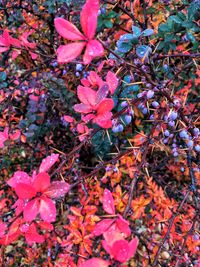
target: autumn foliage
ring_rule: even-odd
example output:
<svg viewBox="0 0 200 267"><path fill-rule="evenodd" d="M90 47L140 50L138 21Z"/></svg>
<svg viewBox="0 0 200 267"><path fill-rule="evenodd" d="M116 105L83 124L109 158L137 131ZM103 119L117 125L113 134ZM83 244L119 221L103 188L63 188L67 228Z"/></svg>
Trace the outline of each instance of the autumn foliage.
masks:
<svg viewBox="0 0 200 267"><path fill-rule="evenodd" d="M198 65L199 53L199 1L148 1L138 0L130 1L84 0L74 1L70 0L12 1L3 0L0 4L1 27L0 38L0 238L0 266L103 267L193 266L199 267L200 239L199 235L200 195L200 186L199 73Z"/></svg>

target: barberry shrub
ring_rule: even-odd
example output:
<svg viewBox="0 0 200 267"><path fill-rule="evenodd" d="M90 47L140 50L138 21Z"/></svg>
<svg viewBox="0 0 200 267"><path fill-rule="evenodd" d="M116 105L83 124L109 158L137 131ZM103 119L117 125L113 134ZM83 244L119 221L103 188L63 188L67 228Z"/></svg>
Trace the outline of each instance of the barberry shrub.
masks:
<svg viewBox="0 0 200 267"><path fill-rule="evenodd" d="M200 167L199 92L199 20L200 2L175 0L151 1L136 0L132 1L82 0L75 1L69 0L12 1L2 0L0 4L1 25L0 40L0 223L0 266L100 267L117 266L199 266L200 241L199 232Z"/></svg>

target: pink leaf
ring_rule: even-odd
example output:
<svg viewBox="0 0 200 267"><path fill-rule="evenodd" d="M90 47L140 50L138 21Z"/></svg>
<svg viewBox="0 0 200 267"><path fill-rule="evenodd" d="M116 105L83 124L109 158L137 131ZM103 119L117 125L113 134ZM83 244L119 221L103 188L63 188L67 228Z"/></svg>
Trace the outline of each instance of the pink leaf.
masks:
<svg viewBox="0 0 200 267"><path fill-rule="evenodd" d="M43 236L39 234L38 233L36 228L34 224L31 224L28 229L25 233L25 237L28 244L31 245L35 243L43 243L45 240Z"/></svg>
<svg viewBox="0 0 200 267"><path fill-rule="evenodd" d="M93 120L93 123L95 123L101 127L107 129L112 127L112 120L111 122L112 113L110 112L105 112L105 113L97 115Z"/></svg>
<svg viewBox="0 0 200 267"><path fill-rule="evenodd" d="M127 220L123 219L123 218L120 214L119 217L116 221L116 223L115 221L117 227L124 235L124 237L126 237L130 236L131 232L130 228L129 227L129 222Z"/></svg>
<svg viewBox="0 0 200 267"><path fill-rule="evenodd" d="M25 221L29 222L35 219L37 215L39 212L39 198L36 198L34 199L27 203L27 204L24 209L23 214Z"/></svg>
<svg viewBox="0 0 200 267"><path fill-rule="evenodd" d="M96 92L90 88L88 87L78 86L77 90L77 94L79 99L82 103L89 105L93 105L92 106L96 104Z"/></svg>
<svg viewBox="0 0 200 267"><path fill-rule="evenodd" d="M103 56L104 54L104 49L100 42L96 40L92 40L88 42L86 48L83 58L83 62L85 65L90 63L91 62L93 58Z"/></svg>
<svg viewBox="0 0 200 267"><path fill-rule="evenodd" d="M52 182L50 186L48 188L44 193L45 196L52 198L58 198L63 197L67 192L68 194L69 188L70 190L70 185L67 183L63 181L54 181L56 182Z"/></svg>
<svg viewBox="0 0 200 267"><path fill-rule="evenodd" d="M115 223L111 225L108 230L103 233L103 236L108 245L111 246L113 245L115 241L120 240L124 238L124 234L120 232L118 228L117 228Z"/></svg>
<svg viewBox="0 0 200 267"><path fill-rule="evenodd" d="M39 173L42 172L48 172L49 170L55 163L58 159L59 158L59 154L51 154L51 155L42 160L42 162L39 168Z"/></svg>
<svg viewBox="0 0 200 267"><path fill-rule="evenodd" d="M7 182L8 185L15 188L18 183L30 184L31 182L31 178L26 172L20 171L16 171L14 174L14 176L10 178Z"/></svg>
<svg viewBox="0 0 200 267"><path fill-rule="evenodd" d="M75 104L73 107L75 111L81 113L86 114L93 111L93 110L90 105L82 104L83 103L79 104Z"/></svg>
<svg viewBox="0 0 200 267"><path fill-rule="evenodd" d="M80 267L108 267L110 265L109 262L103 260L98 258L92 258L88 260L81 264Z"/></svg>
<svg viewBox="0 0 200 267"><path fill-rule="evenodd" d="M98 104L103 100L105 99L108 94L109 90L108 86L107 84L103 84L99 89L96 94L96 104Z"/></svg>
<svg viewBox="0 0 200 267"><path fill-rule="evenodd" d="M80 17L81 25L84 33L87 37L87 38L91 40L94 37L97 25L97 20L99 8L99 0L87 0L85 4L82 9Z"/></svg>
<svg viewBox="0 0 200 267"><path fill-rule="evenodd" d="M129 254L130 256L129 249L129 244L127 240L119 240L115 242L114 243L112 247L112 255L114 258L116 260L122 263L127 262L125 261L129 260Z"/></svg>
<svg viewBox="0 0 200 267"><path fill-rule="evenodd" d="M50 185L50 176L45 172L40 172L35 178L33 184L33 186L37 192L42 192L46 190Z"/></svg>
<svg viewBox="0 0 200 267"><path fill-rule="evenodd" d="M15 186L15 191L19 198L22 199L30 199L35 196L37 192L36 191L34 187L28 184L22 183L17 183L16 188Z"/></svg>
<svg viewBox="0 0 200 267"><path fill-rule="evenodd" d="M128 258L130 258L134 256L137 249L138 244L138 240L139 239L135 238L131 240L129 244L129 253Z"/></svg>
<svg viewBox="0 0 200 267"><path fill-rule="evenodd" d="M55 18L54 21L55 27L58 33L63 37L69 40L76 41L80 40L84 40L86 39L82 33L77 29L75 25L68 21L62 18Z"/></svg>
<svg viewBox="0 0 200 267"><path fill-rule="evenodd" d="M7 139L8 141L8 133L9 129L10 128L6 127L3 132L0 132L0 148L3 148L4 147L4 143Z"/></svg>
<svg viewBox="0 0 200 267"><path fill-rule="evenodd" d="M107 84L108 82L110 93L113 95L118 85L118 80L116 76L113 72L109 71L107 74L106 79Z"/></svg>
<svg viewBox="0 0 200 267"><path fill-rule="evenodd" d="M70 123L74 122L74 118L68 115L64 115L63 118L66 122Z"/></svg>
<svg viewBox="0 0 200 267"><path fill-rule="evenodd" d="M106 219L102 220L103 221L97 223L95 226L94 231L93 229L93 234L96 236L98 236L102 234L108 230L111 225L112 225L115 220L111 219Z"/></svg>
<svg viewBox="0 0 200 267"><path fill-rule="evenodd" d="M104 190L103 199L103 209L108 213L113 215L115 214L115 210L113 197L111 192L107 189Z"/></svg>
<svg viewBox="0 0 200 267"><path fill-rule="evenodd" d="M49 198L45 197L41 197L40 200L40 205L39 209L40 215L42 219L43 220L47 222L51 222L55 221L56 217L56 208L54 202Z"/></svg>
<svg viewBox="0 0 200 267"><path fill-rule="evenodd" d="M80 42L76 43L72 43L65 45L61 45L57 50L57 55L58 55L57 59L59 63L66 63L70 62L78 57L81 53L83 49L86 44L85 42Z"/></svg>

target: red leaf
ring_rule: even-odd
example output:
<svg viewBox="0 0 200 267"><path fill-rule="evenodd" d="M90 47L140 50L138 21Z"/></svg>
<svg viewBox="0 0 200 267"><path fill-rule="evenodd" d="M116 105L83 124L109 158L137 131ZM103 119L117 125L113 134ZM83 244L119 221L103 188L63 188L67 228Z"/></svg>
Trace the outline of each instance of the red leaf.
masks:
<svg viewBox="0 0 200 267"><path fill-rule="evenodd" d="M83 34L79 31L75 25L68 21L62 18L55 18L54 21L55 27L58 33L63 37L69 40L75 41L80 40L84 40L86 39Z"/></svg>
<svg viewBox="0 0 200 267"><path fill-rule="evenodd" d="M80 16L81 25L84 33L87 37L87 38L91 40L94 37L97 25L97 20L99 8L99 0L87 0L85 4L82 9Z"/></svg>
<svg viewBox="0 0 200 267"><path fill-rule="evenodd" d="M112 99L106 98L108 99L105 99L102 101L101 102L98 106L97 112L99 113L97 114L102 114L106 112L108 112L112 110L114 106L114 101Z"/></svg>
<svg viewBox="0 0 200 267"><path fill-rule="evenodd" d="M80 267L108 267L110 265L109 262L103 260L98 258L92 258L88 260L81 264Z"/></svg>
<svg viewBox="0 0 200 267"><path fill-rule="evenodd" d="M102 234L109 229L109 227L113 224L114 220L112 219L105 219L95 225L95 227L93 231L93 234L96 236L98 236Z"/></svg>
<svg viewBox="0 0 200 267"><path fill-rule="evenodd" d="M42 192L50 186L50 176L45 172L40 172L35 178L33 184L33 186L37 192ZM52 157L51 160L53 160ZM50 163L50 158L49 161Z"/></svg>
<svg viewBox="0 0 200 267"><path fill-rule="evenodd" d="M70 190L70 185L67 183L63 181L54 181L56 182L52 182L50 186L48 188L44 193L47 197L54 198L58 198L63 197L67 192L68 194L69 188Z"/></svg>
<svg viewBox="0 0 200 267"><path fill-rule="evenodd" d="M111 94L115 94L114 93L118 85L118 80L116 76L113 72L109 71L107 74L106 79L107 84L108 83L110 92Z"/></svg>
<svg viewBox="0 0 200 267"><path fill-rule="evenodd" d="M25 221L29 222L34 220L39 212L39 198L36 198L34 199L27 203L27 204L24 209L23 214Z"/></svg>
<svg viewBox="0 0 200 267"><path fill-rule="evenodd" d="M28 244L31 245L35 243L43 243L45 240L43 236L39 234L38 233L36 228L34 224L31 224L25 233L25 237Z"/></svg>
<svg viewBox="0 0 200 267"><path fill-rule="evenodd" d="M108 213L113 215L115 214L115 210L113 197L111 192L107 189L104 190L103 201L103 209Z"/></svg>
<svg viewBox="0 0 200 267"><path fill-rule="evenodd" d="M80 42L76 43L72 43L65 45L61 45L57 50L57 55L58 55L57 59L59 63L66 63L70 62L78 57L81 53L83 49L86 44L85 42Z"/></svg>
<svg viewBox="0 0 200 267"><path fill-rule="evenodd" d="M51 222L55 221L56 217L56 208L54 202L49 198L45 197L41 197L40 200L40 205L39 209L40 215L43 220L47 222Z"/></svg>
<svg viewBox="0 0 200 267"><path fill-rule="evenodd" d="M40 227L42 230L47 230L52 231L54 228L52 224L47 222L41 221L37 222L37 223Z"/></svg>
<svg viewBox="0 0 200 267"><path fill-rule="evenodd" d="M85 65L90 63L91 62L93 58L103 56L104 54L104 49L100 42L96 40L92 40L88 42L86 48L83 58L83 62Z"/></svg>
<svg viewBox="0 0 200 267"><path fill-rule="evenodd" d="M96 103L96 92L90 88L88 87L78 86L77 90L77 94L80 101L85 104L94 106Z"/></svg>
<svg viewBox="0 0 200 267"><path fill-rule="evenodd" d="M15 191L19 198L22 199L30 199L35 196L37 192L36 191L34 187L28 184L22 183L18 183L15 188Z"/></svg>
<svg viewBox="0 0 200 267"><path fill-rule="evenodd" d="M39 173L42 172L48 172L49 170L55 163L58 159L59 158L59 154L51 154L51 155L42 160L42 162L39 168Z"/></svg>

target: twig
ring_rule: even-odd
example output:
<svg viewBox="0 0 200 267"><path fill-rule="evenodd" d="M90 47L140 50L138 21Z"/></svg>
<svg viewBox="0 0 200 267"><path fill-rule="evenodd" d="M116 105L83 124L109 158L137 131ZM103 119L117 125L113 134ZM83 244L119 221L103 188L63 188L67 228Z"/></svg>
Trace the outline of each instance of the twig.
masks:
<svg viewBox="0 0 200 267"><path fill-rule="evenodd" d="M176 211L174 214L173 212L173 214L169 220L169 224L168 229L157 251L153 264L153 266L157 266L158 258L162 248L168 238L172 227L175 219L177 215L178 215L184 204L190 192L189 190L188 190L179 206Z"/></svg>

